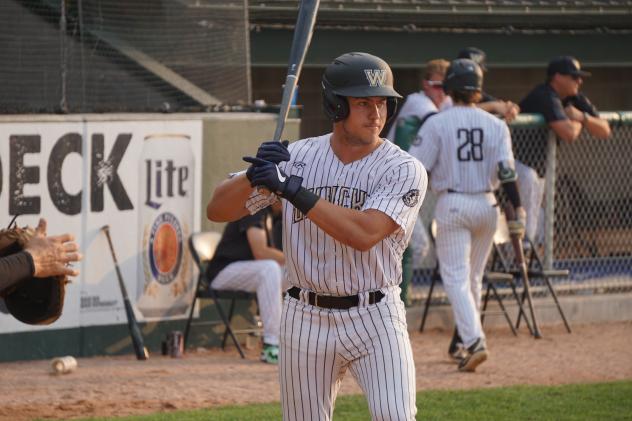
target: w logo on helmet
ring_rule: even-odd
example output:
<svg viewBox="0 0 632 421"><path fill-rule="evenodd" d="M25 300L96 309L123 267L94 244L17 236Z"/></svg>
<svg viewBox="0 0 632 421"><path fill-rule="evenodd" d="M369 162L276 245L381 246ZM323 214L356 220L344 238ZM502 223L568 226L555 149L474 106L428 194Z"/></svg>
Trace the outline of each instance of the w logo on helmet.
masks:
<svg viewBox="0 0 632 421"><path fill-rule="evenodd" d="M364 71L370 86L373 87L379 87L383 86L386 82L387 74L386 70L380 69L365 69Z"/></svg>

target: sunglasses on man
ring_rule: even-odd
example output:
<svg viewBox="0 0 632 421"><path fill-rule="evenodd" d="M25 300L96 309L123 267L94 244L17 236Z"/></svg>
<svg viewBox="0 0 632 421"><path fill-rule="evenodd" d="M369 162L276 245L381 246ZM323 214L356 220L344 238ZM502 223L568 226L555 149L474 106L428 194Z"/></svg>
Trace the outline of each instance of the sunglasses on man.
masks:
<svg viewBox="0 0 632 421"><path fill-rule="evenodd" d="M442 89L443 87L443 83L442 81L438 81L428 80L425 82L427 82L429 86L435 89Z"/></svg>

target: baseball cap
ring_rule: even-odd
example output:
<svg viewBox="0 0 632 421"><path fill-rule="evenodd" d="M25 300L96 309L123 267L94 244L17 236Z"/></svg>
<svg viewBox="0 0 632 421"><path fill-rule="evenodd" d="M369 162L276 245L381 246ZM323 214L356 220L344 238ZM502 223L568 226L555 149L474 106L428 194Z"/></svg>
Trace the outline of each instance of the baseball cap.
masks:
<svg viewBox="0 0 632 421"><path fill-rule="evenodd" d="M457 59L462 58L470 59L476 63L483 71L487 71L486 62L486 55L484 51L478 48L474 47L467 47L460 51L457 56Z"/></svg>
<svg viewBox="0 0 632 421"><path fill-rule="evenodd" d="M592 73L581 70L580 64L578 60L571 56L560 56L551 60L548 65L547 72L547 76L552 76L557 73L565 75L577 76L584 77L590 77Z"/></svg>

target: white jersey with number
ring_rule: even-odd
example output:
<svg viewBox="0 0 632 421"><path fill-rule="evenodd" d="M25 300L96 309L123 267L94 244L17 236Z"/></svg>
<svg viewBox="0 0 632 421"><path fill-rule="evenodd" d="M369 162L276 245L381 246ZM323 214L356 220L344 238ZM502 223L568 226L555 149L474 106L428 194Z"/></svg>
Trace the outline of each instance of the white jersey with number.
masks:
<svg viewBox="0 0 632 421"><path fill-rule="evenodd" d="M300 299L285 296L280 331L279 369L283 420L330 420L340 383L346 372L350 371L366 395L373 419L414 420L416 415L415 388L415 370L406 322L406 313L398 285L402 280L401 259L411 235L427 186L426 171L419 162L391 142L385 141L370 154L359 160L345 164L336 157L330 145L331 133L324 136L297 141L289 146L291 160L279 165L286 174L303 177L302 186L338 206L359 210L375 209L389 216L399 226L396 230L367 251L359 251L336 240L299 212L288 202L284 200L283 248L286 259L285 273L290 284L302 289ZM308 292L338 296L358 295L359 304L347 309L329 309L309 304ZM252 213L276 200L254 191L246 205ZM370 304L369 291L382 291L385 295L378 303Z"/></svg>
<svg viewBox="0 0 632 421"><path fill-rule="evenodd" d="M478 108L456 105L443 111L427 121L419 131L415 144L411 146L410 153L421 161L431 174L431 188L439 194L435 214L437 224L436 247L444 288L452 305L458 331L466 348L485 336L481 326L479 310L480 306L483 273L491 248L499 213L493 193L500 185L497 175L499 162L508 167L514 168L514 161L509 130L505 122Z"/></svg>
<svg viewBox="0 0 632 421"><path fill-rule="evenodd" d="M409 153L421 161L431 174L430 186L436 193L451 190L464 193L476 193L493 191L499 187L499 181L497 177L498 163L503 162L506 166L514 167L514 160L511 145L510 133L506 123L484 111L474 107L454 106L434 116L421 127L414 144L410 148Z"/></svg>

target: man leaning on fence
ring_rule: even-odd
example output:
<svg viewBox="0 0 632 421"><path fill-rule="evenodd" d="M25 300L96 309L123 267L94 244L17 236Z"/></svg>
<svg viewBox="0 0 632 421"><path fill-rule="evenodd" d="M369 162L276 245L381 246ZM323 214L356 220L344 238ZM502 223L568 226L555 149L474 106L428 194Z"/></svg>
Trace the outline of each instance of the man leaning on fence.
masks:
<svg viewBox="0 0 632 421"><path fill-rule="evenodd" d="M535 113L542 114L548 126L558 138L568 143L573 143L585 128L592 137L604 139L610 135L610 128L607 121L599 117L597 110L585 95L579 90L585 78L591 76L590 72L583 71L578 60L570 56L562 56L552 59L548 65L546 82L535 87L519 104L522 113ZM547 137L541 137L535 142L515 139L516 168L521 195L524 199L527 214L526 235L534 241L539 241L536 235L539 213L543 198L545 183L543 179L546 163Z"/></svg>

